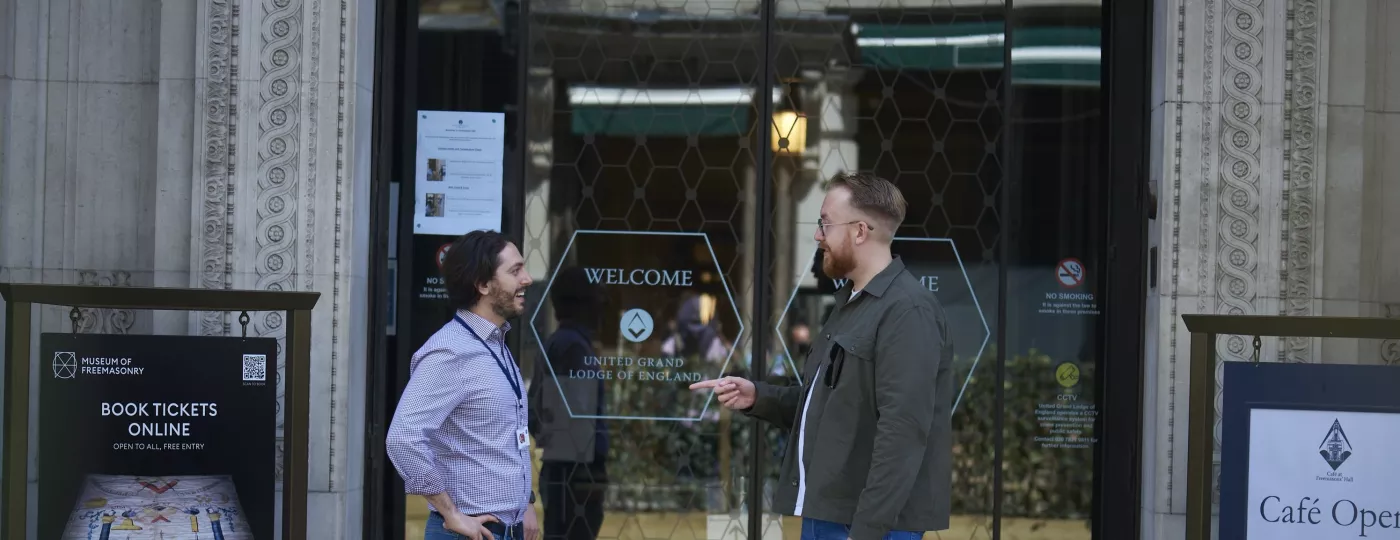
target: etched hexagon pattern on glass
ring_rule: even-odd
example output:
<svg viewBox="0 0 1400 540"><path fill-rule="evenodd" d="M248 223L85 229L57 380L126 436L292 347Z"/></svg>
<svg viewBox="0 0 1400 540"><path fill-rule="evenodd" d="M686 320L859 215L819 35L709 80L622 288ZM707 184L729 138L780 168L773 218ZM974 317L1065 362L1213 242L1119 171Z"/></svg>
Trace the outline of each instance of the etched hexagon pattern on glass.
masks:
<svg viewBox="0 0 1400 540"><path fill-rule="evenodd" d="M936 297L944 309L949 328L947 339L953 342L954 361L953 370L959 377L954 405L955 412L969 381L976 374L991 336L991 328L977 294L979 289L997 286L997 272L975 269L971 275L952 239L895 237L890 250L905 264L906 268L921 284ZM770 373L779 376L794 376L801 382L801 371L797 362L802 357L796 356L788 341L818 330L819 322L807 316L795 321L792 315L803 311L793 309L800 287L792 289L774 332L782 349L782 361L771 366ZM822 252L813 249L811 277L820 282L818 290L840 290L848 280L821 275L819 258Z"/></svg>
<svg viewBox="0 0 1400 540"><path fill-rule="evenodd" d="M578 230L572 235L545 289L544 297L530 321L552 380L571 418L683 421L704 419L714 393L690 391L689 385L724 374L744 331L744 324L706 233L597 230ZM601 345L590 354L574 355L550 338L556 327L576 330ZM540 311L546 303L552 307L557 321L541 320ZM619 385L643 386L628 392L618 392ZM613 394L625 395L625 399L608 399Z"/></svg>

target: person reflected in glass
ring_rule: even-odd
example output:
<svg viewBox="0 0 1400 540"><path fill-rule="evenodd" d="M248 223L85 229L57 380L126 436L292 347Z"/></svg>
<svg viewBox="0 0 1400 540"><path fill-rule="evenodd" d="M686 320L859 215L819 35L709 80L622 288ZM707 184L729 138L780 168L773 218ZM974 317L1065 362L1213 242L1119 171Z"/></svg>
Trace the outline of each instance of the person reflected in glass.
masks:
<svg viewBox="0 0 1400 540"><path fill-rule="evenodd" d="M945 530L949 527L951 476L952 343L944 310L936 299L890 250L894 233L904 219L907 204L892 182L867 174L843 174L831 179L814 236L823 254L822 269L826 276L850 280L835 293L837 305L813 340L800 383L781 385L729 376L693 384L691 388L712 389L721 405L790 430L794 443L787 446L775 499L776 510L802 518L802 540L917 540L927 531Z"/></svg>
<svg viewBox="0 0 1400 540"><path fill-rule="evenodd" d="M804 313L798 313L796 318L797 320L791 328L789 333L790 347L793 356L794 366L798 359L806 359L810 354L812 345L811 340L811 330L809 325L805 321ZM784 372L780 375L789 375Z"/></svg>
<svg viewBox="0 0 1400 540"><path fill-rule="evenodd" d="M729 507L722 485L721 474L719 425L720 413L717 407L705 408L709 396L703 392L687 390L687 384L677 382L673 415L701 419L682 423L685 429L672 431L669 452L679 460L676 477L678 482L691 484L704 492L704 496L690 501L695 508L713 512L728 511ZM672 333L661 345L661 353L668 357L681 358L685 363L682 371L717 373L729 358L730 342L724 335L721 321L716 315L720 304L713 294L699 293L686 296L677 308Z"/></svg>
<svg viewBox="0 0 1400 540"><path fill-rule="evenodd" d="M674 332L661 344L661 353L669 357L679 357L685 360L688 371L702 371L717 372L729 357L729 343L723 335L719 319L714 316L717 304L715 297L708 294L698 294L685 299L679 307L673 324ZM705 402L704 396L694 396L686 402L684 414L693 417L700 414ZM719 420L719 412L714 409L707 411L703 419L709 421Z"/></svg>
<svg viewBox="0 0 1400 540"><path fill-rule="evenodd" d="M386 453L404 482L406 494L425 496L430 511L423 539L427 540L470 538L474 540L540 540L539 520L535 514L527 403L520 371L504 340L512 319L521 315L525 308L525 291L533 282L518 248L504 236L494 231L474 231L454 240L441 266L449 298L456 310L455 316L425 342L411 358L410 375L386 436Z"/></svg>
<svg viewBox="0 0 1400 540"><path fill-rule="evenodd" d="M609 436L605 422L600 418L579 418L575 416L599 417L606 415L605 371L600 367L594 342L605 303L600 288L591 282L582 268L570 267L559 270L548 295L559 327L543 342L548 362L537 362L533 386L538 404L535 408L537 445L542 449L541 492L544 508L544 537L550 540L596 540L601 529L607 484L606 464L609 451Z"/></svg>
<svg viewBox="0 0 1400 540"><path fill-rule="evenodd" d="M701 294L692 296L683 302L678 310L674 325L674 333L662 344L662 352L669 356L677 356L695 359L717 366L722 364L727 358L729 353L728 344L721 332L719 320L714 316L718 302L712 295Z"/></svg>

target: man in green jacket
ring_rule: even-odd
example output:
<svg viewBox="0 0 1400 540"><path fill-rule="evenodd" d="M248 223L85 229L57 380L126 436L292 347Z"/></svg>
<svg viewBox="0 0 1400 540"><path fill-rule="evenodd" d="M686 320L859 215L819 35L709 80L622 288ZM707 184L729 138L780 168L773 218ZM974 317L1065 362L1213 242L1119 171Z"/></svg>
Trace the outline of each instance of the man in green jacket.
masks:
<svg viewBox="0 0 1400 540"><path fill-rule="evenodd" d="M778 512L803 517L801 540L916 540L926 532L949 528L951 469L952 352L945 313L937 299L906 270L902 260L891 254L890 244L905 215L906 202L896 186L886 180L867 174L841 174L830 182L815 235L823 254L822 269L825 276L849 280L836 294L838 304L812 341L800 385L779 386L732 377L696 383L692 388L712 388L723 406L792 430L775 499Z"/></svg>

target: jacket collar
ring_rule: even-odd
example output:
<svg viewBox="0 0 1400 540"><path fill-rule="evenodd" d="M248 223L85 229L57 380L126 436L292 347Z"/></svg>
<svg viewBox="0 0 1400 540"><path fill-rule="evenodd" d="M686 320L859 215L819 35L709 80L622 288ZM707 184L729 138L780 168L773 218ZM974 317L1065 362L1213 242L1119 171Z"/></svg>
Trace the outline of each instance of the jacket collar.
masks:
<svg viewBox="0 0 1400 540"><path fill-rule="evenodd" d="M878 298L883 296L897 276L905 270L905 265L899 255L893 255L891 261L888 266L871 279L871 280L862 291L863 294L869 294ZM852 281L848 281L847 285L841 289L849 296L854 286Z"/></svg>

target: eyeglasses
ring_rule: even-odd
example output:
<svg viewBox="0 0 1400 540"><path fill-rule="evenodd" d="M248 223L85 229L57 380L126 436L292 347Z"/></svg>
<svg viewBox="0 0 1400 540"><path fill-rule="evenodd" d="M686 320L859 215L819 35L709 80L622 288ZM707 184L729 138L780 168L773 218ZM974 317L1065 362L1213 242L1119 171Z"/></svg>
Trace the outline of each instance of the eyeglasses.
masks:
<svg viewBox="0 0 1400 540"><path fill-rule="evenodd" d="M824 237L826 233L825 227L834 226L856 224L864 223L869 230L873 231L875 228L865 221L859 220L840 223L828 223L823 219L819 218L816 224L818 230Z"/></svg>

